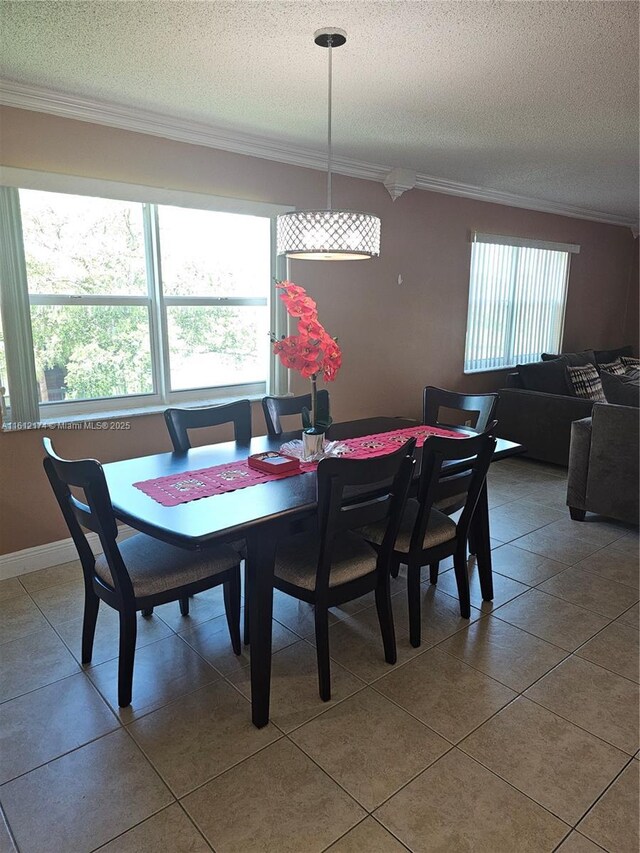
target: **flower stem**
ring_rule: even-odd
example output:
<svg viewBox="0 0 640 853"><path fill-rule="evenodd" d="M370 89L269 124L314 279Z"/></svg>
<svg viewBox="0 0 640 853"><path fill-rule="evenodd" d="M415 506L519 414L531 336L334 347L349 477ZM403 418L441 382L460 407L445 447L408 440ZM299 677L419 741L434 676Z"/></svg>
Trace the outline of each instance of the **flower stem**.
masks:
<svg viewBox="0 0 640 853"><path fill-rule="evenodd" d="M312 426L315 432L317 424L317 375L312 373L311 380L311 386L312 408Z"/></svg>

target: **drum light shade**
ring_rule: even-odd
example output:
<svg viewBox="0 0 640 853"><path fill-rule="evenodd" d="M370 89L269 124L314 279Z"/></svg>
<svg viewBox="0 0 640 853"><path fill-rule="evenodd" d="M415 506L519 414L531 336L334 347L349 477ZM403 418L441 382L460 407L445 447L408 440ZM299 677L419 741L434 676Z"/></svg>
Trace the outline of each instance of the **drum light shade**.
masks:
<svg viewBox="0 0 640 853"><path fill-rule="evenodd" d="M277 217L277 253L296 259L317 260L361 260L379 256L380 252L380 219L372 214L354 211L334 210L313 210L291 212Z"/></svg>
<svg viewBox="0 0 640 853"><path fill-rule="evenodd" d="M346 32L336 27L328 27L315 31L314 36L315 44L328 49L328 158L327 181L327 209L295 211L278 216L276 242L278 255L285 255L289 258L311 260L360 260L378 257L380 253L380 237L381 225L379 217L369 213L347 210L333 210L331 202L332 172L332 49L344 45L346 41Z"/></svg>

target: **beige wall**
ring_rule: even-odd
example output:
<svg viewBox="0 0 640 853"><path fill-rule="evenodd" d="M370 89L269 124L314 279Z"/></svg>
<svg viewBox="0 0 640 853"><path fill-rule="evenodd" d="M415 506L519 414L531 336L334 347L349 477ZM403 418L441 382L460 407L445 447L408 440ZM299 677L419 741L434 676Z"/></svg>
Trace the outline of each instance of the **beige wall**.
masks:
<svg viewBox="0 0 640 853"><path fill-rule="evenodd" d="M291 278L308 289L318 303L321 319L331 333L339 336L345 362L337 382L330 387L334 418L345 419L377 414L419 415L422 386L434 384L456 389L489 390L501 387L504 371L465 377L462 372L468 292L469 232L475 230L581 244L581 253L572 258L564 341L564 349L617 346L633 336L637 346L637 268L633 279L634 241L629 229L415 190L393 202L381 184L336 175L334 183L334 206L368 210L382 217L382 257L376 261L348 263L291 262ZM36 113L6 108L0 110L0 161L5 165L308 207L324 205L324 176L320 172ZM63 538L66 532L41 471L40 432L0 435L0 469L5 486L0 493L0 554ZM169 449L161 416L132 418L129 433L57 432L54 437L61 454L71 456L93 455L105 461ZM265 431L261 416L255 414L255 431ZM294 390L305 390L296 376Z"/></svg>

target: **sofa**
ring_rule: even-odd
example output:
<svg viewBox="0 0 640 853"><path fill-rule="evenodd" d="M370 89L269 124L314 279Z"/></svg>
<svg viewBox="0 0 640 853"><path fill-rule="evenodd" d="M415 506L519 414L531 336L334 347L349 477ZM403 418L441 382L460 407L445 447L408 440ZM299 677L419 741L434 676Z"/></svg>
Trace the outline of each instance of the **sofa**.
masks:
<svg viewBox="0 0 640 853"><path fill-rule="evenodd" d="M639 464L640 410L634 407L605 403L594 403L592 417L578 420L572 424L567 487L567 500L572 520L584 521L586 510L622 521L638 524L639 510Z"/></svg>
<svg viewBox="0 0 640 853"><path fill-rule="evenodd" d="M500 437L522 444L526 449L526 457L562 466L568 467L572 422L589 417L594 404L593 400L575 396L566 378L566 368L590 364L600 365L609 363L622 356L632 355L631 346L614 350L598 351L588 350L578 353L567 353L560 356L543 354L541 361L518 366L516 371L507 375L506 386L500 389L496 415L498 422L496 434Z"/></svg>

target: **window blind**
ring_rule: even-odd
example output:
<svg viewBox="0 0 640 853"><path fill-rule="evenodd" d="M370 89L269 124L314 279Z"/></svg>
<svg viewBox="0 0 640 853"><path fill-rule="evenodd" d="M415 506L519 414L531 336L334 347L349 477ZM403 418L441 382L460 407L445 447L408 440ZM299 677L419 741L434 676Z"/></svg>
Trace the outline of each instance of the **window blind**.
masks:
<svg viewBox="0 0 640 853"><path fill-rule="evenodd" d="M580 250L579 246L475 233L472 242L467 329L464 368L465 373L506 368L539 359L541 352L559 352L562 339L570 255Z"/></svg>

